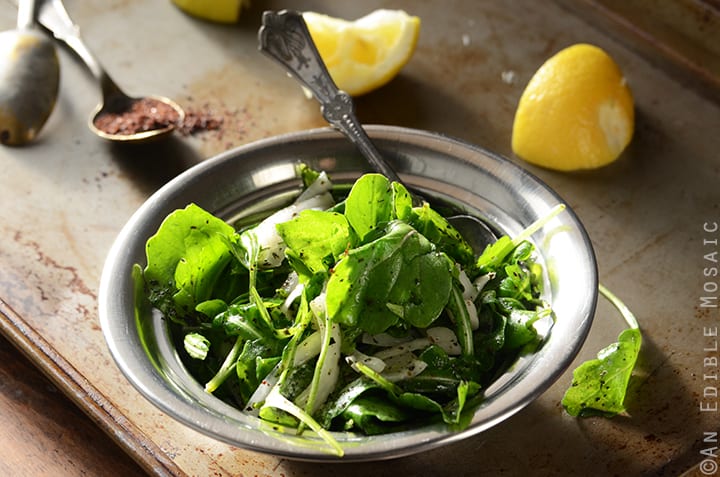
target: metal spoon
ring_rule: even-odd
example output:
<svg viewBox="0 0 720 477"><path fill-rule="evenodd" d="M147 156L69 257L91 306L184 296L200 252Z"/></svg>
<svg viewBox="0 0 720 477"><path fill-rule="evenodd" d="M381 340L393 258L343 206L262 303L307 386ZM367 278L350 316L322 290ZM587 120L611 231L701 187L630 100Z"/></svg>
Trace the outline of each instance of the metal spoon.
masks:
<svg viewBox="0 0 720 477"><path fill-rule="evenodd" d="M34 0L21 0L18 6L18 15L17 28L0 33L0 143L7 145L23 145L33 140L37 135L49 117L55 105L59 87L59 64L57 54L52 41L40 32L34 29L36 8Z"/></svg>
<svg viewBox="0 0 720 477"><path fill-rule="evenodd" d="M144 141L157 138L172 132L185 119L185 112L177 103L163 96L130 97L118 87L81 39L79 28L72 20L68 14L61 0L44 0L41 6L38 19L40 23L52 33L56 39L67 45L86 65L100 86L103 100L91 115L88 126L93 132L104 139L126 143ZM99 120L105 115L119 117L130 112L132 106L142 106L154 107L158 110L164 110L178 117L173 120L167 118L161 117L145 126L149 129L132 132L123 131L119 132L110 132L99 127Z"/></svg>
<svg viewBox="0 0 720 477"><path fill-rule="evenodd" d="M292 75L306 86L320 103L323 116L333 126L348 137L358 148L374 169L392 181L403 183L398 174L379 152L355 115L353 101L349 94L338 89L331 77L314 44L301 13L287 10L277 12L265 11L262 17L262 25L259 31L259 42L261 51L284 66ZM483 222L477 218L469 215L457 215L448 218L449 222L461 232L476 253L482 252L487 245L497 240L496 234ZM413 201L419 205L424 200L413 192Z"/></svg>

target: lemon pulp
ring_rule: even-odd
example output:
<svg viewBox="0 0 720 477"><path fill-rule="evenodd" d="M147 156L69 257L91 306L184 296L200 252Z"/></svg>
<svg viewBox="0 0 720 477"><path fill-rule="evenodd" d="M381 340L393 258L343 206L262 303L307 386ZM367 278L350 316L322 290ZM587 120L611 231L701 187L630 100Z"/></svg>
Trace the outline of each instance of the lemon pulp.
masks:
<svg viewBox="0 0 720 477"><path fill-rule="evenodd" d="M382 86L394 78L410 59L416 47L420 25L420 19L400 10L380 9L356 20L350 21L314 12L304 12L303 16L319 53L338 88L354 96L365 94Z"/></svg>

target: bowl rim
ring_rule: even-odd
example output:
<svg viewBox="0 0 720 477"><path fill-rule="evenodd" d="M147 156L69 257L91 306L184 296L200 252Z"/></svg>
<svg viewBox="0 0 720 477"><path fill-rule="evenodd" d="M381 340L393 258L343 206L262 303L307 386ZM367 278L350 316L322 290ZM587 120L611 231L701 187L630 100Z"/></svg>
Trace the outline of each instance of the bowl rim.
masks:
<svg viewBox="0 0 720 477"><path fill-rule="evenodd" d="M285 442L265 431L251 432L251 426L246 429L247 433L229 432L228 427L233 420L223 419L224 415L206 407L193 406L179 389L172 389L164 375L157 369L158 365L139 367L138 363L151 360L134 341L138 332L135 321L126 317L118 321L117 316L127 310L129 278L126 259L129 245L141 239L136 230L168 196L181 192L186 183L227 163L269 148L302 143L320 144L338 139L339 133L333 129L326 127L288 133L263 139L237 147L205 160L181 173L152 194L132 215L111 246L102 271L98 295L99 320L104 337L114 361L125 377L140 394L165 413L189 427L211 437L235 446L296 460L354 462L401 457L455 442L488 429L518 412L548 389L570 365L582 346L589 332L597 304L598 271L592 244L586 230L571 207L566 206L567 221L575 228L580 240L578 247L584 250L591 271L587 279L592 289L583 308L583 316L573 318L574 339L561 349L551 339L534 355L519 376L544 376L535 386L509 386L512 382L497 385L505 387L502 395L508 396L510 402L500 403L493 398L477 412L470 427L459 432L449 432L442 426L433 426L406 433L392 434L393 438L383 441L388 447L373 444L368 452L353 444L347 447L345 456L340 458L313 447L307 448ZM497 165L503 180L531 183L551 202L564 203L560 196L539 178L508 159L480 147L443 134L402 127L370 125L366 127L372 139L394 141L400 144L429 148L441 148L448 155L462 155L461 160L474 155L481 155ZM221 410L233 414L236 410L214 398ZM550 347L552 353L541 354ZM554 360L560 354L561 361Z"/></svg>

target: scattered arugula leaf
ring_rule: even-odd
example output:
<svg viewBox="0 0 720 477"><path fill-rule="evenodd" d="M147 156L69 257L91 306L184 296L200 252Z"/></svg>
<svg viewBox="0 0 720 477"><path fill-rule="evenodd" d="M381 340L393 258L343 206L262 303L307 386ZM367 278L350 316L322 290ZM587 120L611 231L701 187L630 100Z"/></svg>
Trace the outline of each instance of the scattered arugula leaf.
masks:
<svg viewBox="0 0 720 477"><path fill-rule="evenodd" d="M618 341L601 350L596 358L585 362L574 370L572 383L562 399L562 404L569 414L576 417L603 416L608 418L626 411L624 403L630 379L641 348L642 340L641 332L636 318L620 299L601 284L598 290L619 310L629 327L620 333Z"/></svg>

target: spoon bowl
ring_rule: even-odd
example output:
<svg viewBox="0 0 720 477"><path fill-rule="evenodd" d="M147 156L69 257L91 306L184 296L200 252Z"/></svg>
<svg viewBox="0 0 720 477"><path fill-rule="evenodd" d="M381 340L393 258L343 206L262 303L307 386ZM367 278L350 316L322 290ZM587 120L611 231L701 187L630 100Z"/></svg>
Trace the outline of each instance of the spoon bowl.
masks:
<svg viewBox="0 0 720 477"><path fill-rule="evenodd" d="M61 0L46 0L41 4L38 21L53 34L56 39L62 42L83 61L99 84L102 95L102 101L90 116L88 125L91 131L105 140L127 143L143 142L162 137L170 133L184 121L185 113L177 103L163 96L130 97L112 79L82 40L78 27L69 16Z"/></svg>
<svg viewBox="0 0 720 477"><path fill-rule="evenodd" d="M185 119L185 112L177 103L166 97L153 95L139 98L133 98L118 90L115 94L104 95L103 102L99 104L90 116L88 126L93 133L106 140L118 142L134 142L147 141L165 136L173 131Z"/></svg>
<svg viewBox="0 0 720 477"><path fill-rule="evenodd" d="M35 16L35 1L21 1L18 7L18 25L16 29L0 33L0 143L13 146L25 145L35 138L49 117L55 105L59 87L59 63L55 47L49 38L33 28Z"/></svg>

